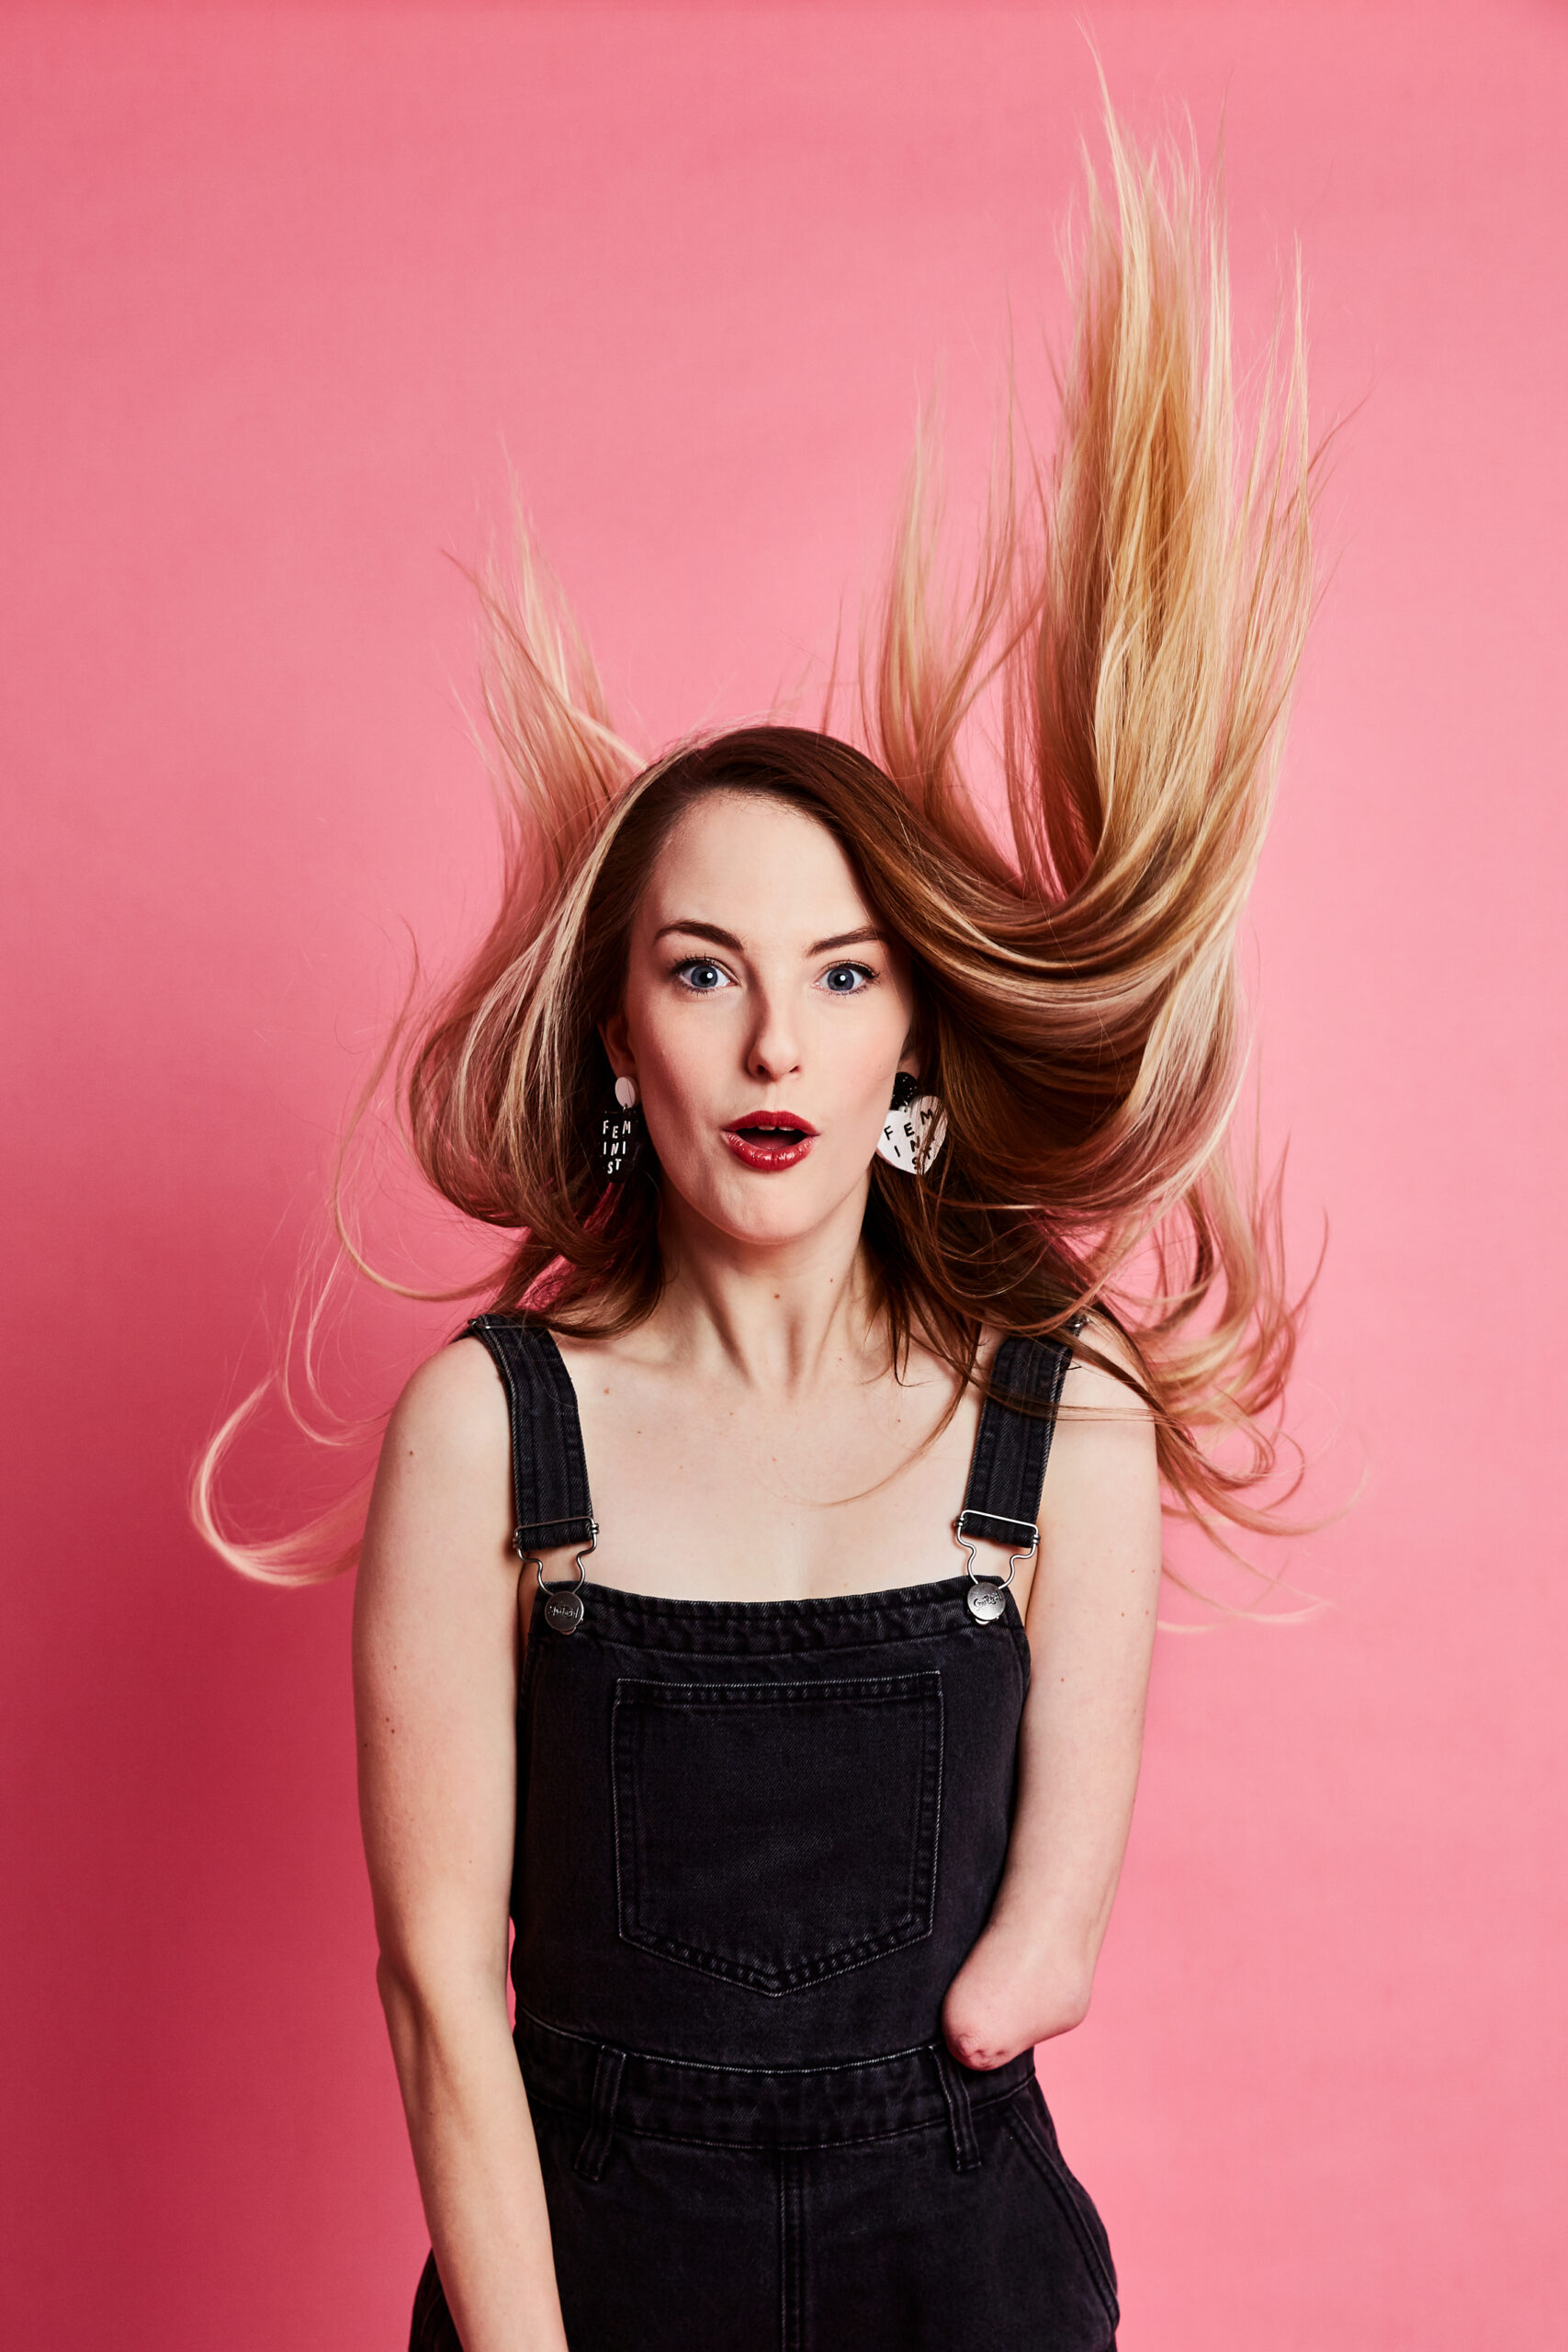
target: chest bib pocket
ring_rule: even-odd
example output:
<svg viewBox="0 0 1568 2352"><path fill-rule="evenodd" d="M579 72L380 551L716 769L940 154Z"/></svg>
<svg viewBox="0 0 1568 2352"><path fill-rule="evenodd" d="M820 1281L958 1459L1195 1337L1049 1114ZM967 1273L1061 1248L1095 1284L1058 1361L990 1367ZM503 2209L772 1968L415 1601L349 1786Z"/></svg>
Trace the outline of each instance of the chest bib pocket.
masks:
<svg viewBox="0 0 1568 2352"><path fill-rule="evenodd" d="M943 1717L941 1671L935 1668L863 1678L682 1681L618 1678L612 1728L618 1928L625 1942L770 1996L782 1996L883 1956L930 1934L933 1921L942 1799Z"/></svg>

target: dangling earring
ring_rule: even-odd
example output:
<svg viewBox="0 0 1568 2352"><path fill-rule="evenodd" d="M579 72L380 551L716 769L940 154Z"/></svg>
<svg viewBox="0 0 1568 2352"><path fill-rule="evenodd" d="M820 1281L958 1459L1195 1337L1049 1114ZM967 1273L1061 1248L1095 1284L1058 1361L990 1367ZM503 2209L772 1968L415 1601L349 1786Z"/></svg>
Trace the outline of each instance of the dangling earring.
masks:
<svg viewBox="0 0 1568 2352"><path fill-rule="evenodd" d="M639 1157L647 1125L637 1106L637 1091L635 1080L623 1075L615 1079L614 1091L617 1110L602 1119L600 1148L604 1173L609 1182L621 1182Z"/></svg>
<svg viewBox="0 0 1568 2352"><path fill-rule="evenodd" d="M937 1095L920 1093L918 1079L901 1070L895 1079L891 1107L876 1146L877 1154L902 1173L918 1176L929 1170L943 1146L946 1131L946 1114Z"/></svg>

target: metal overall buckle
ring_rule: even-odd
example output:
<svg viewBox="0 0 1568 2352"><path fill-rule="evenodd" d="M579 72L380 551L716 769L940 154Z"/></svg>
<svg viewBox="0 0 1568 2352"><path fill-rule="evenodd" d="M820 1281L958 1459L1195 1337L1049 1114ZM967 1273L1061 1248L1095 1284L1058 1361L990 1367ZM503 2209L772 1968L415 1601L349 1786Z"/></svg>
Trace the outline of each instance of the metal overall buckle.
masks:
<svg viewBox="0 0 1568 2352"><path fill-rule="evenodd" d="M596 1549L599 1530L596 1520L590 1519L590 1541L576 1553L573 1563L577 1573L573 1583L547 1581L541 1559L526 1550L520 1529L513 1536L513 1549L525 1563L535 1566L538 1588L545 1595L544 1615L547 1623L560 1634L571 1634L583 1623L584 1608L581 1589L586 1581L585 1558Z"/></svg>
<svg viewBox="0 0 1568 2352"><path fill-rule="evenodd" d="M955 1542L967 1555L966 1572L971 1583L965 1599L970 1614L980 1623L993 1623L1003 1614L1006 1594L1020 1559L1032 1558L1040 1542L1037 1522L1012 1522L1030 1527L1032 1540L1026 1546L1010 1555L1006 1576L998 1577L982 1574L975 1568L976 1542L970 1539L964 1523L972 1515L967 1509L961 1511L954 1526ZM975 1516L991 1516L983 1512Z"/></svg>

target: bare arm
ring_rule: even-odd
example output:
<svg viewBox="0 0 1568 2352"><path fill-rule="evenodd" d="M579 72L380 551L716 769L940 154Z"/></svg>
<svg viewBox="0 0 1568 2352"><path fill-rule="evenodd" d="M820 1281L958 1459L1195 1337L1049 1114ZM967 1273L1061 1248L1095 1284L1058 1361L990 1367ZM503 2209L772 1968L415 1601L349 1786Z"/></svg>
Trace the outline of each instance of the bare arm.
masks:
<svg viewBox="0 0 1568 2352"><path fill-rule="evenodd" d="M392 1417L381 1455L355 1599L354 1652L362 1821L380 1953L377 1973L439 2274L467 2352L566 2352L541 2174L525 2094L510 2036L505 1989L509 1892L515 1826L515 1708L518 1665L517 1562L509 1550L508 1430L502 1389L477 1341L448 1347L414 1376Z"/></svg>
<svg viewBox="0 0 1568 2352"><path fill-rule="evenodd" d="M1161 1521L1152 1421L1136 1398L1110 1375L1080 1363L1069 1372L1064 1400L1074 1408L1056 1426L1043 1498L1040 1551L1027 1616L1032 1675L1021 1728L1018 1796L1006 1867L990 1920L949 1988L942 2017L948 2045L970 2067L990 2068L1082 2021L1129 1832L1138 1771L1159 1580Z"/></svg>

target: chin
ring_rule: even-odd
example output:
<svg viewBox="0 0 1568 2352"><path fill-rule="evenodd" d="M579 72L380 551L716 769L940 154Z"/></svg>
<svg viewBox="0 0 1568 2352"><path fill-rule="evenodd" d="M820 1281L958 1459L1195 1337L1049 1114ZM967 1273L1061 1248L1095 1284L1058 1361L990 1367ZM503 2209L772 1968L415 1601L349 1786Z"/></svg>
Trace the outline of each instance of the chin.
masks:
<svg viewBox="0 0 1568 2352"><path fill-rule="evenodd" d="M728 1184L701 1210L705 1221L735 1241L759 1248L784 1247L807 1239L833 1216L842 1199L825 1197L818 1186L791 1188L788 1174L755 1179L739 1186Z"/></svg>
<svg viewBox="0 0 1568 2352"><path fill-rule="evenodd" d="M808 1239L825 1223L825 1216L792 1215L782 1209L771 1215L733 1211L711 1220L734 1241L759 1248L782 1248Z"/></svg>

